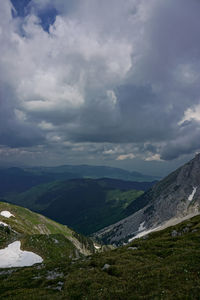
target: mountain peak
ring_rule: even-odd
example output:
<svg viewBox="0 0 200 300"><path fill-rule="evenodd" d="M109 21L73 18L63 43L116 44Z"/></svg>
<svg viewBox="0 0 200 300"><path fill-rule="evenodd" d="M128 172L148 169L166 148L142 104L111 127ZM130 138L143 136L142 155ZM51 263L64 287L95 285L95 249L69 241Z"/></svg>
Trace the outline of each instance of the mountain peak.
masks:
<svg viewBox="0 0 200 300"><path fill-rule="evenodd" d="M156 184L148 191L131 203L127 209L133 214L110 227L100 231L97 235L105 241L111 243L119 243L123 241L127 241L132 237L136 236L143 231L150 231L156 228L162 228L167 221L169 225L171 219L174 222L179 221L183 218L187 218L189 216L199 214L200 208L200 154L197 154L193 159L172 173Z"/></svg>

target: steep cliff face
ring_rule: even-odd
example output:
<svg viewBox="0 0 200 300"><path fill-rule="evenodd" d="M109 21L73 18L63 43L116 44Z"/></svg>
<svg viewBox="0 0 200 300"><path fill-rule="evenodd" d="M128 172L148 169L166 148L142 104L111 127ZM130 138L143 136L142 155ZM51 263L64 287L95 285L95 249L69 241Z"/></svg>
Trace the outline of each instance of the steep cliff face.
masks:
<svg viewBox="0 0 200 300"><path fill-rule="evenodd" d="M165 225L164 223L172 219L179 219L184 218L188 215L194 215L199 213L200 201L200 153L195 158L169 175L132 203L131 203L127 209L133 213L125 219L98 232L95 236L109 243L121 243L130 239L139 234L144 233L157 227ZM138 206L140 210L137 210Z"/></svg>

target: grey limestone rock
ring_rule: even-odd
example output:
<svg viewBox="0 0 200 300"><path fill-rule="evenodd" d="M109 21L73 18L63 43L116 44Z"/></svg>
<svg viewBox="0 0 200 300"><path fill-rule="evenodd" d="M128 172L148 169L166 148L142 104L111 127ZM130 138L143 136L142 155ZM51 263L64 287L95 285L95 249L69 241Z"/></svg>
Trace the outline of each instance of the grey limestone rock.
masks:
<svg viewBox="0 0 200 300"><path fill-rule="evenodd" d="M123 244L123 242L127 242L131 236L136 236L140 231L141 225L145 223L145 231L161 226L166 222L175 219L181 220L189 215L194 215L200 213L200 153L196 157L178 169L156 184L148 191L133 202L135 212L126 218L97 232L94 236L109 244ZM134 203L138 202L138 211ZM182 234L187 232L188 229L185 228Z"/></svg>
<svg viewBox="0 0 200 300"><path fill-rule="evenodd" d="M189 232L189 228L187 227L186 226L183 230L183 233L185 233Z"/></svg>
<svg viewBox="0 0 200 300"><path fill-rule="evenodd" d="M173 230L171 234L172 237L176 237L180 234L175 230Z"/></svg>
<svg viewBox="0 0 200 300"><path fill-rule="evenodd" d="M102 268L102 270L108 270L111 266L109 264L105 264Z"/></svg>
<svg viewBox="0 0 200 300"><path fill-rule="evenodd" d="M128 250L138 250L138 248L136 247L128 247Z"/></svg>

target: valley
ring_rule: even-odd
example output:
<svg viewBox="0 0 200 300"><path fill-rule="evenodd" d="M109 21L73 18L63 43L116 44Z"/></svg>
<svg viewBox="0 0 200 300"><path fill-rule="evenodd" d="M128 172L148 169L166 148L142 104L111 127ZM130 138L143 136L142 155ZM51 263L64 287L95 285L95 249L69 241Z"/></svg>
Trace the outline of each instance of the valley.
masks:
<svg viewBox="0 0 200 300"><path fill-rule="evenodd" d="M120 220L128 215L127 206L143 193L146 190L152 186L155 182L132 182L106 178L96 179L86 179L73 179L65 181L56 181L36 186L22 193L17 193L4 197L5 200L11 203L29 208L50 218L61 223L69 226L81 233L87 235L91 234L103 228Z"/></svg>
<svg viewBox="0 0 200 300"><path fill-rule="evenodd" d="M171 299L198 298L199 293L200 275L198 265L200 254L199 240L200 228L199 203L200 154L159 182L135 182L106 178L93 179L89 178L78 178L38 184L23 192L4 194L4 201L0 203L0 294L2 299L42 299L48 295L48 299ZM64 225L67 221L71 227L59 224L60 219ZM43 215L33 212L29 209L42 213ZM23 257L27 257L25 265ZM5 254L7 259L2 258Z"/></svg>

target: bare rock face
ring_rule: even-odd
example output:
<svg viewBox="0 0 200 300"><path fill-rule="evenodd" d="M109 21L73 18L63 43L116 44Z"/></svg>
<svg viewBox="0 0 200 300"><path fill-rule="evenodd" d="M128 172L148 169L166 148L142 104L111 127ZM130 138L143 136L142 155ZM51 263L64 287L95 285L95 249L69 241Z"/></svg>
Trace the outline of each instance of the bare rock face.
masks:
<svg viewBox="0 0 200 300"><path fill-rule="evenodd" d="M101 239L105 242L113 244L121 244L128 241L135 236L142 236L144 232L148 233L151 229L158 228L164 223L175 218L180 219L192 214L198 214L200 209L200 153L195 158L166 177L155 185L148 191L132 203L130 205L127 209L133 212L130 216L96 233L95 236Z"/></svg>

